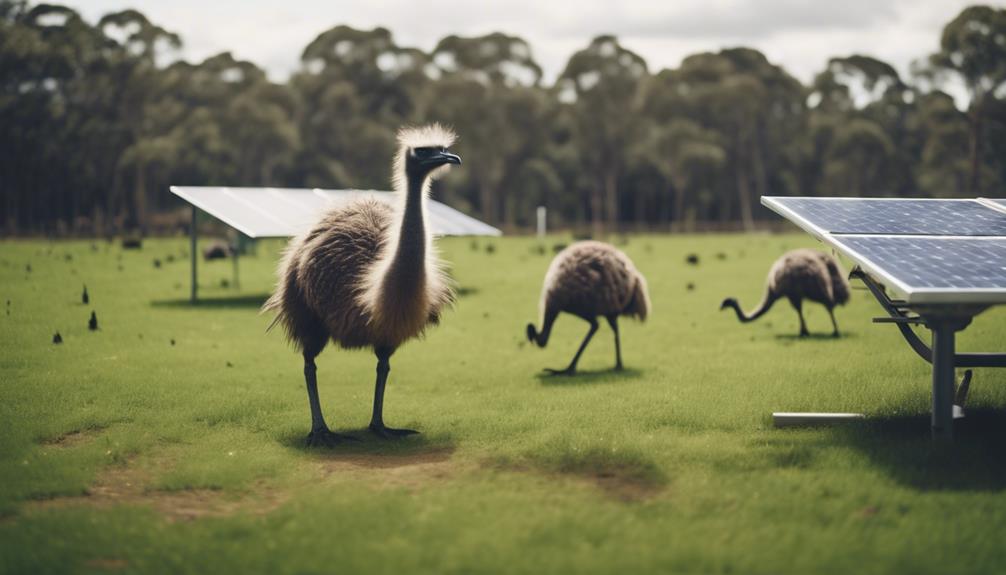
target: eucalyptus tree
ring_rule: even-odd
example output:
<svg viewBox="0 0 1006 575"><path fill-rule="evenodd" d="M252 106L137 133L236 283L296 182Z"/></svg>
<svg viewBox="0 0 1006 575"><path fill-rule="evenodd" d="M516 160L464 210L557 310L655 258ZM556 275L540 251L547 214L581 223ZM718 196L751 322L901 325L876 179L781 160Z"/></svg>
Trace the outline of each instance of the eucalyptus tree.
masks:
<svg viewBox="0 0 1006 575"><path fill-rule="evenodd" d="M1006 91L1006 9L980 5L966 8L943 28L939 52L931 55L929 60L938 82L944 78L951 77L963 83L969 94L968 114L970 123L970 137L969 150L970 162L969 193L974 196L983 193L982 179L983 167L986 161L984 150L985 130L989 116L987 112L995 99L1001 99Z"/></svg>
<svg viewBox="0 0 1006 575"><path fill-rule="evenodd" d="M477 203L483 219L510 227L516 224L520 214L526 223L530 208L527 194L548 193L557 180L549 165L541 161L547 138L546 128L551 107L549 98L540 88L542 70L535 60L529 44L521 38L500 33L474 37L449 36L441 40L431 53L436 81L431 87L426 117L452 124L463 137L459 145L485 151L471 155L464 186L475 191L471 200Z"/></svg>
<svg viewBox="0 0 1006 575"><path fill-rule="evenodd" d="M387 158L392 157L395 147L395 130L403 123L416 120L428 79L425 72L429 60L421 51L397 46L388 29L359 30L346 26L337 26L322 33L306 46L301 57L301 70L290 80L301 101L301 115L298 122L302 145L296 167L303 175L295 182L299 185L380 188L387 187L388 172Z"/></svg>
<svg viewBox="0 0 1006 575"><path fill-rule="evenodd" d="M622 46L614 36L597 36L586 48L575 53L568 62L558 81L558 99L570 108L576 121L575 135L582 168L590 177L589 191L591 215L595 234L601 234L605 220L612 229L619 225L619 180L623 177L629 158L629 149L640 136L644 120L642 115L644 86L649 74L645 60L637 54Z"/></svg>

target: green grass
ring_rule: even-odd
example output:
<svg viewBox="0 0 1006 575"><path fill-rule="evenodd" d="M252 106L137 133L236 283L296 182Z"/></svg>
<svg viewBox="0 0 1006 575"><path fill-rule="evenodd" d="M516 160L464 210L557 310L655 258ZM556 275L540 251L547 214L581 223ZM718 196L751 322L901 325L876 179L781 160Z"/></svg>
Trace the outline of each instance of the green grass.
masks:
<svg viewBox="0 0 1006 575"><path fill-rule="evenodd" d="M936 449L928 439L929 370L890 326L869 323L881 311L865 291L855 290L851 304L836 314L846 337L797 339L797 315L782 302L757 324L741 325L718 304L732 294L749 308L758 301L768 266L785 249L816 244L806 236L732 235L690 237L632 236L623 247L648 278L655 310L647 323L622 322L626 372L613 374L613 339L604 325L583 357L578 378L543 378L540 369L566 365L588 326L574 317L561 317L547 350L526 344L523 325L536 318L540 283L557 237L541 253L534 239L441 241L464 295L438 328L395 353L386 402L386 422L420 429L423 435L390 444L367 435L375 364L372 354L328 349L318 358L320 390L325 415L335 430L357 434L363 441L330 451L302 447L310 421L299 358L256 310L272 285L278 242L262 242L241 264L241 290L220 286L232 274L229 262L201 264L202 304L188 306L188 262L184 240L148 241L141 252L99 242L3 242L0 256L0 319L0 572L130 572L402 573L547 572L608 573L986 573L1006 570L1006 383L1003 371L978 369L954 449ZM771 411L864 411L866 422L818 429L772 430ZM1006 348L1006 314L993 309L959 336L961 348L992 351ZM825 335L831 328L823 308L811 304L806 312L811 331ZM86 319L96 309L101 330L89 333ZM90 288L91 305L79 303L82 283ZM689 252L702 257L698 267L684 263ZM58 329L65 343L49 343Z"/></svg>

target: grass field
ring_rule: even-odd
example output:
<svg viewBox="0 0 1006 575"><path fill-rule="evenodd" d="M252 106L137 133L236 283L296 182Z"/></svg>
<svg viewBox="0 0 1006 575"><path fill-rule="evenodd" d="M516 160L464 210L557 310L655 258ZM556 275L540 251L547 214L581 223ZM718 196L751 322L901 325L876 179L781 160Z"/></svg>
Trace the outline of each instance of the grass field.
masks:
<svg viewBox="0 0 1006 575"><path fill-rule="evenodd" d="M0 242L0 405L0 570L6 573L110 572L421 573L892 573L1000 573L1006 570L1006 372L978 369L954 449L933 448L928 436L929 370L890 326L869 323L881 311L865 291L854 290L852 303L836 313L845 337L833 341L827 314L817 305L806 310L810 329L821 336L798 340L796 314L782 302L758 323L742 325L718 303L733 294L748 308L758 302L768 265L785 249L816 244L809 237L797 235L632 236L621 245L648 278L655 311L647 324L623 322L624 373L609 372L615 353L610 331L604 325L581 360L582 375L571 378L543 378L541 368L565 366L588 327L569 315L561 318L547 350L526 344L523 326L536 318L540 283L558 237L541 244L530 238L440 242L463 292L457 306L424 341L410 343L393 356L385 413L388 424L420 428L422 435L393 443L367 433L375 364L372 354L327 349L318 360L321 402L330 425L363 441L330 451L303 447L310 420L300 358L256 311L272 285L278 242L262 242L241 264L241 290L220 285L232 275L229 262L201 263L202 303L189 306L187 244L183 239L147 241L141 251L124 251L115 243ZM771 411L861 411L869 416L862 424L778 431L769 425ZM1006 312L991 310L960 336L960 348L993 351L1006 349ZM101 329L90 333L86 323L93 308ZM698 267L684 263L690 252L701 256ZM92 303L79 302L86 282ZM64 343L50 343L57 329Z"/></svg>

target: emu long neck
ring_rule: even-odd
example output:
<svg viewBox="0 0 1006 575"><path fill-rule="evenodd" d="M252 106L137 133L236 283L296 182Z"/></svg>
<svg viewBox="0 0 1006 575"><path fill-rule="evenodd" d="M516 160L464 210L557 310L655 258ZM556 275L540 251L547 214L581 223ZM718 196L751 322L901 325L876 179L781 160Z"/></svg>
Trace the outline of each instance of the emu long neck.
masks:
<svg viewBox="0 0 1006 575"><path fill-rule="evenodd" d="M749 313L745 313L737 301L731 301L731 306L734 310L739 320L743 323L751 322L759 318L767 312L772 306L777 298L769 289L756 309Z"/></svg>
<svg viewBox="0 0 1006 575"><path fill-rule="evenodd" d="M405 193L405 201L398 236L398 240L386 279L398 283L403 282L415 288L421 288L425 276L427 239L423 209L425 178L408 178Z"/></svg>

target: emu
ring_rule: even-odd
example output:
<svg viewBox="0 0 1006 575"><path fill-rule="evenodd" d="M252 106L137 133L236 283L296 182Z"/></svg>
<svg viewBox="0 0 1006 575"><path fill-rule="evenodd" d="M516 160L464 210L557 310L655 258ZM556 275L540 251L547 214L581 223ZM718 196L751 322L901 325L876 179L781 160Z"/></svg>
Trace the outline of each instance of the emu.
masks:
<svg viewBox="0 0 1006 575"><path fill-rule="evenodd" d="M645 320L651 307L646 280L624 253L610 245L595 241L580 241L562 250L552 261L545 277L541 298L542 330L538 332L533 323L527 325L527 339L542 348L547 345L554 322L560 312L567 312L582 318L590 324L589 330L568 367L562 370L546 369L548 373L555 375L573 375L583 352L598 328L597 316L604 316L614 333L616 352L615 370L623 369L617 318L622 315Z"/></svg>
<svg viewBox="0 0 1006 575"><path fill-rule="evenodd" d="M281 323L288 338L303 355L305 379L313 424L307 439L308 445L330 446L351 437L333 433L326 424L319 403L315 359L329 340L345 349L371 348L377 357L377 374L370 430L379 437L390 438L419 433L413 430L387 427L383 419L384 391L390 369L390 356L405 342L423 334L428 326L438 324L442 309L454 302L454 293L435 250L426 222L426 200L432 180L448 170L451 164L461 165L460 157L448 151L456 135L439 125L400 129L393 169L393 186L399 201L395 209L374 198L363 198L329 211L309 232L291 241L279 265L277 288L262 309L278 313L272 324Z"/></svg>
<svg viewBox="0 0 1006 575"><path fill-rule="evenodd" d="M771 308L775 301L783 297L787 298L798 313L800 321L800 336L806 338L809 334L802 311L802 300L807 299L824 305L828 312L833 326L833 337L840 335L833 311L836 306L847 303L850 296L849 284L837 261L829 254L809 249L796 249L783 254L772 266L768 272L765 295L757 308L749 313L743 312L736 298L728 298L723 301L720 309L733 308L739 320L744 323L754 321L763 315Z"/></svg>

